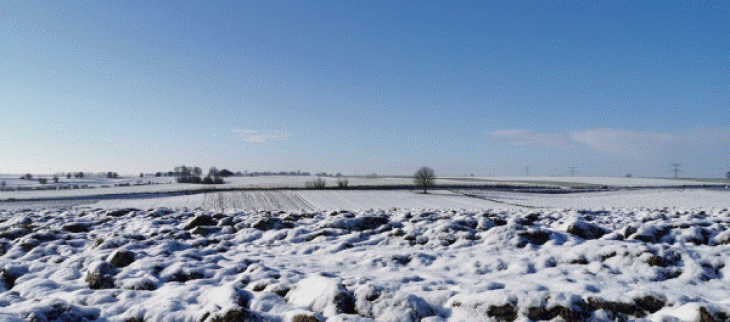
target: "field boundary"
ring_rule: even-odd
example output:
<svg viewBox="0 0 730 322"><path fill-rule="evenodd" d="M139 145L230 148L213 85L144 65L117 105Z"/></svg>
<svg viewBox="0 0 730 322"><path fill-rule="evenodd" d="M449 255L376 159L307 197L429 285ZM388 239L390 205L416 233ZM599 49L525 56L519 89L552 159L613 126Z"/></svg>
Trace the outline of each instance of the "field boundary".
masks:
<svg viewBox="0 0 730 322"><path fill-rule="evenodd" d="M537 206L526 205L520 204L507 202L499 200L473 194L466 193L462 191L456 190L448 190L456 194L462 195L467 197L479 199L496 203L512 206L522 207L526 208L535 209L545 208L547 207Z"/></svg>

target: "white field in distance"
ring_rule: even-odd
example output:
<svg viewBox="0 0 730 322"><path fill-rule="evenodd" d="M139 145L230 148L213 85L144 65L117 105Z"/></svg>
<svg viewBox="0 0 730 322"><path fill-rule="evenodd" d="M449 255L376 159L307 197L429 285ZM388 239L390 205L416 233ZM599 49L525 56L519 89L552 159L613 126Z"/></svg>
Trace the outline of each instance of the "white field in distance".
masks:
<svg viewBox="0 0 730 322"><path fill-rule="evenodd" d="M115 179L105 178L83 178L83 179L60 177L58 183L53 183L51 175L40 175L31 180L18 179L21 175L0 175L0 182L5 182L5 186L0 189L0 200L19 199L74 198L103 195L167 193L211 188L218 189L269 189L304 188L307 182L317 178L313 176L279 176L233 177L225 178L225 183L220 185L183 184L176 183L174 177L123 177ZM567 188L588 186L627 187L662 187L704 185L723 187L729 185L730 181L721 179L711 180L699 179L586 177L445 177L436 179L436 185L474 186L503 184L510 185ZM369 178L362 176L341 177L347 180L349 187L375 186L380 187L414 185L411 177L385 177ZM324 177L327 187L336 187L338 178L332 177ZM87 189L74 189L48 190L53 189L69 188L86 185ZM43 177L48 179L48 183L40 184L36 178Z"/></svg>

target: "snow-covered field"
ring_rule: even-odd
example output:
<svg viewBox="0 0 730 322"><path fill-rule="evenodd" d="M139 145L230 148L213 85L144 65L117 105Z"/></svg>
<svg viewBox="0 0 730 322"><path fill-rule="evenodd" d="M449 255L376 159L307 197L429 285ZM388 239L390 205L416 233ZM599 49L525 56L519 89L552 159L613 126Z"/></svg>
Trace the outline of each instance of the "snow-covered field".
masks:
<svg viewBox="0 0 730 322"><path fill-rule="evenodd" d="M530 320L605 321L630 320L661 321L724 321L730 314L730 211L717 208L689 211L636 209L604 211L551 210L417 211L332 211L226 212L173 210L168 208L144 209L78 208L0 211L0 321L428 321L526 321Z"/></svg>
<svg viewBox="0 0 730 322"><path fill-rule="evenodd" d="M125 178L113 179L103 178L71 179L61 178L59 183L55 184L49 178L49 183L42 185L36 180L20 180L17 175L0 175L0 182L6 182L5 187L0 187L0 201L59 198L83 198L114 195L165 194L208 189L230 190L239 189L293 189L304 188L308 182L316 178L309 176L282 176L236 177L225 178L225 184L215 185L181 184L174 182L174 178L164 177ZM544 187L563 188L586 187L662 187L708 185L725 188L730 182L722 179L712 180L688 179L636 178L563 177L454 177L452 178L437 178L436 183L442 186L467 186L508 185L518 187ZM402 177L380 177L376 178L356 177L346 177L349 187L384 187L409 186L413 184L412 178ZM324 178L327 187L336 187L338 178Z"/></svg>
<svg viewBox="0 0 730 322"><path fill-rule="evenodd" d="M576 186L589 185L615 187L663 187L682 186L705 185L716 185L721 186L729 184L730 181L723 179L699 179L667 178L651 178L629 177L495 177L493 178L481 178L481 180L488 180L496 182L511 183L536 184L551 185L564 187L569 186Z"/></svg>
<svg viewBox="0 0 730 322"><path fill-rule="evenodd" d="M561 194L557 195L532 193L520 193L499 191L477 190L460 190L464 193L512 205L542 208L606 209L617 208L680 208L706 208L710 207L723 208L730 207L730 190L722 189L715 190L701 189L648 189L644 190L626 190L580 193Z"/></svg>
<svg viewBox="0 0 730 322"><path fill-rule="evenodd" d="M194 209L199 208L203 210L223 212L229 211L292 211L337 210L343 209L354 210L365 210L374 209L387 210L395 208L400 209L465 209L474 210L507 206L499 203L470 197L444 190L435 190L426 195L407 190L381 191L377 190L255 190L253 191L216 192L200 194L169 197L146 198L130 200L124 199L103 200L92 204L96 207L133 207L143 209L157 207L182 208Z"/></svg>
<svg viewBox="0 0 730 322"><path fill-rule="evenodd" d="M182 321L199 322L244 321L300 322L313 321L665 321L728 321L730 313L730 190L676 189L625 190L569 194L543 194L465 189L456 191L434 190L426 196L410 190L263 190L223 191L174 196L132 196L0 202L0 321Z"/></svg>
<svg viewBox="0 0 730 322"><path fill-rule="evenodd" d="M322 211L346 209L351 211L404 209L409 210L430 210L449 209L474 211L493 208L517 210L524 209L550 209L554 208L608 210L626 208L686 209L714 207L719 208L730 207L730 190L682 189L662 189L628 190L563 194L547 194L481 190L477 189L462 189L457 191L435 190L426 195L407 190L277 190L217 192L169 197L76 201L72 203L60 201L26 202L17 203L12 209L43 206L47 204L58 206L69 206L86 205L95 207L116 208L133 207L143 209L159 207L196 209L221 212L242 211Z"/></svg>

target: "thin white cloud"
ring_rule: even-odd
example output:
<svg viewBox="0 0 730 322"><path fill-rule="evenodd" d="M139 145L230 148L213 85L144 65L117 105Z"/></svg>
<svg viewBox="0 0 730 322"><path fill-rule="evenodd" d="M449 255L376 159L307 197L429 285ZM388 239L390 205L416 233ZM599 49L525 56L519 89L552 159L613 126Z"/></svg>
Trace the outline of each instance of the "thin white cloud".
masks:
<svg viewBox="0 0 730 322"><path fill-rule="evenodd" d="M665 133L630 131L625 130L604 128L575 131L564 133L541 133L529 130L513 129L490 132L491 137L507 139L515 146L532 145L546 147L554 147L582 145L600 151L624 155L633 155L650 154L675 150L681 150L695 147L710 146L730 143L730 128L707 128L690 131Z"/></svg>
<svg viewBox="0 0 730 322"><path fill-rule="evenodd" d="M234 129L230 131L239 139L249 143L267 143L272 141L276 141L284 139L289 136L289 133L281 131L277 131L261 132L257 130L249 129Z"/></svg>
<svg viewBox="0 0 730 322"><path fill-rule="evenodd" d="M572 141L586 145L594 149L607 152L622 154L632 154L660 150L677 144L684 134L680 133L663 133L639 132L611 129L595 129L593 130L574 131L569 133L569 136Z"/></svg>
<svg viewBox="0 0 730 322"><path fill-rule="evenodd" d="M569 136L565 134L541 133L529 130L517 129L507 129L505 130L501 130L490 132L490 135L497 138L501 138L509 140L512 144L520 146L526 146L530 145L534 146L551 147L556 147L568 145L570 142Z"/></svg>

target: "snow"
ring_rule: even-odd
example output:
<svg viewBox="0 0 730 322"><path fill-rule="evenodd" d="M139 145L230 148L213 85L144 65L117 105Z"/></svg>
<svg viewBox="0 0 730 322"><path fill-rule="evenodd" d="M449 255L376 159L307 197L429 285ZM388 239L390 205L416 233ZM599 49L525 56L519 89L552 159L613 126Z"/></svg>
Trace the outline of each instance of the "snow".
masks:
<svg viewBox="0 0 730 322"><path fill-rule="evenodd" d="M498 203L469 197L446 190L432 190L427 195L408 190L382 191L320 191L306 190L298 192L301 196L312 204L316 209L325 210L347 209L351 210L386 209L398 208L403 209L468 209L472 210L499 207L505 206Z"/></svg>
<svg viewBox="0 0 730 322"><path fill-rule="evenodd" d="M169 197L143 198L131 200L119 199L102 200L95 203L94 206L103 207L131 207L143 209L159 207L199 209L221 212L250 211L292 211L337 210L341 209L358 210L380 209L384 210L396 208L401 209L464 209L475 210L498 207L505 208L516 208L508 205L466 196L454 192L443 190L434 190L426 195L409 190L310 190L257 190L252 191L216 192L192 195Z"/></svg>
<svg viewBox="0 0 730 322"><path fill-rule="evenodd" d="M711 316L720 322L730 316L730 234L730 216L728 191L700 190L641 190L569 195L543 195L480 191L486 200L439 189L425 196L408 190L364 191L273 190L224 192L159 198L102 200L86 205L0 210L0 321L126 321L134 317L146 321L212 321L214 317L243 316L253 320L287 322L309 317L324 321L461 321L576 319L596 321L635 320L656 321L696 321ZM129 255L123 263L114 259L121 253Z"/></svg>
<svg viewBox="0 0 730 322"><path fill-rule="evenodd" d="M181 184L174 182L174 178L166 177L134 177L113 179L105 178L66 179L62 177L57 185L50 180L48 184L42 185L36 181L21 180L16 176L0 175L0 181L6 181L7 188L0 189L0 200L14 199L19 200L59 198L80 198L101 197L111 195L176 194L207 189L297 189L304 188L307 182L316 178L309 176L272 176L250 177L225 177L225 184L217 185ZM519 187L553 187L558 188L595 187L662 187L707 185L717 187L725 187L730 183L726 180L677 179L655 178L614 178L592 177L453 177L449 178L436 178L436 184L444 186L466 186L507 185ZM380 177L376 178L356 177L344 177L348 182L348 187L400 187L413 185L413 179L408 177ZM329 177L324 179L327 183L327 187L335 187L338 178ZM14 190L20 187L46 190ZM80 189L73 189L76 185Z"/></svg>
<svg viewBox="0 0 730 322"><path fill-rule="evenodd" d="M554 194L519 193L497 191L477 190L469 190L465 192L491 200L513 205L548 208L661 208L668 207L675 208L730 207L730 191L723 189L714 190L700 189L648 189L644 190L626 190L584 193Z"/></svg>
<svg viewBox="0 0 730 322"><path fill-rule="evenodd" d="M544 194L477 189L431 190L427 195L408 189L378 190L240 190L169 196L153 194L168 184L110 188L150 189L148 194L133 194L121 197L79 194L80 198L0 202L0 321L127 321L133 318L149 321L211 321L217 318L286 322L312 318L321 321L515 321L560 320L609 321L624 320L663 321L724 321L730 314L730 199L726 189L630 189L586 193ZM407 178L358 179L396 185ZM302 178L280 178L285 185L303 183ZM658 183L638 178L634 186ZM230 184L258 184L245 178ZM619 185L628 181L595 181Z"/></svg>
<svg viewBox="0 0 730 322"><path fill-rule="evenodd" d="M99 207L123 208L130 207L142 209L163 207L176 208L200 209L221 212L250 211L300 211L349 209L357 211L375 209L385 210L398 209L426 210L431 209L455 209L476 211L486 209L583 208L591 209L634 208L691 208L714 207L720 208L730 206L730 193L726 190L682 189L664 189L626 190L584 193L554 194L521 193L473 189L461 189L457 191L433 190L426 195L410 190L277 190L217 192L169 197L93 200L85 202L76 201L68 206L87 204ZM25 208L44 203L22 202ZM51 204L58 203L64 204L60 201L52 201Z"/></svg>
<svg viewBox="0 0 730 322"><path fill-rule="evenodd" d="M340 313L355 313L353 312L346 312L347 300L342 298L352 297L342 283L341 279L331 278L320 275L313 275L301 280L290 290L286 296L287 301L296 306L304 308L316 312L320 312L327 317L336 315ZM349 299L351 308L348 309L353 311L354 299Z"/></svg>
<svg viewBox="0 0 730 322"><path fill-rule="evenodd" d="M709 179L675 178L651 178L629 177L490 177L479 179L485 180L508 183L539 184L567 187L570 186L580 186L589 185L619 187L661 187L703 185L713 185L722 186L728 184L727 180L719 179Z"/></svg>
<svg viewBox="0 0 730 322"><path fill-rule="evenodd" d="M167 177L121 178L117 179L101 178L69 179L61 178L59 184L54 184L50 178L48 184L42 185L36 180L22 180L15 176L0 176L0 181L5 181L7 186L5 191L0 192L0 200L7 199L15 199L19 200L30 199L65 198L72 198L113 195L148 194L165 194L207 189L271 189L304 188L306 183L316 178L309 176L271 176L249 177L225 177L225 184L217 185L187 184L176 183L174 178ZM368 186L400 186L413 184L412 178L379 178L347 177L349 187ZM324 178L328 187L336 186L337 178ZM449 179L443 179L442 184L459 184L459 182ZM41 190L14 190L18 188L32 188Z"/></svg>

